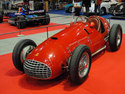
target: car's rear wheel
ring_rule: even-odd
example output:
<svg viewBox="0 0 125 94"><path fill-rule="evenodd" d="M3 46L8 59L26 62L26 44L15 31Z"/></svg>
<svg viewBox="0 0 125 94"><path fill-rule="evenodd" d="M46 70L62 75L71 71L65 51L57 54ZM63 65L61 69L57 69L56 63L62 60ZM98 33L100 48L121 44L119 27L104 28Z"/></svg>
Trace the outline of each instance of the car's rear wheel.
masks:
<svg viewBox="0 0 125 94"><path fill-rule="evenodd" d="M101 9L101 13L102 15L106 15L107 14L106 9L107 8L103 7Z"/></svg>
<svg viewBox="0 0 125 94"><path fill-rule="evenodd" d="M50 16L48 15L46 15L45 19L42 19L41 22L42 25L48 25L50 22Z"/></svg>
<svg viewBox="0 0 125 94"><path fill-rule="evenodd" d="M18 16L17 19L16 24L18 29L22 29L26 27L25 17L23 16Z"/></svg>
<svg viewBox="0 0 125 94"><path fill-rule="evenodd" d="M24 71L23 68L23 64L25 60L25 59L30 52L37 46L35 42L32 40L28 39L24 39L24 40L19 41L15 46L13 50L12 57L13 63L17 70L18 69L20 71Z"/></svg>
<svg viewBox="0 0 125 94"><path fill-rule="evenodd" d="M20 21L16 23L18 29L22 29L26 27L26 22L20 22Z"/></svg>
<svg viewBox="0 0 125 94"><path fill-rule="evenodd" d="M113 24L113 26L112 26L110 31L109 34L109 44L110 48L112 51L116 51L120 48L122 40L122 28L120 24Z"/></svg>
<svg viewBox="0 0 125 94"><path fill-rule="evenodd" d="M71 57L71 61L69 65L69 70L71 81L72 82L75 84L79 84L83 83L83 82L87 77L90 69L91 63L91 53L89 47L84 45L80 45L77 47L76 48L73 53Z"/></svg>
<svg viewBox="0 0 125 94"><path fill-rule="evenodd" d="M38 25L40 23L37 21L30 21L30 23L29 21L27 25L32 26L33 27Z"/></svg>

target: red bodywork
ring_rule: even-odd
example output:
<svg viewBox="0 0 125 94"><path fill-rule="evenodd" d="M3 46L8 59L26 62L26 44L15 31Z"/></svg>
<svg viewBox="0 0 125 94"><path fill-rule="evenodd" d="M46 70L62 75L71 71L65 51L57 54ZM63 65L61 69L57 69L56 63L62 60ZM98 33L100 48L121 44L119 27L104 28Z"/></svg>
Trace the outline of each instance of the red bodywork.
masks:
<svg viewBox="0 0 125 94"><path fill-rule="evenodd" d="M67 62L74 50L78 45L86 45L90 48L91 52L92 53L93 53L103 47L106 43L104 39L106 38L110 29L109 23L103 18L96 16L97 17L100 19L104 26L105 32L101 33L99 32L94 28L90 28L90 24L87 22L88 23L80 22L76 22L75 24L71 25L67 28L56 34L49 38L39 45L27 56L26 60L33 60L41 62L47 65L51 70L51 76L48 78L45 79L52 79L62 74L65 71L62 68L62 66L65 67L67 66Z"/></svg>

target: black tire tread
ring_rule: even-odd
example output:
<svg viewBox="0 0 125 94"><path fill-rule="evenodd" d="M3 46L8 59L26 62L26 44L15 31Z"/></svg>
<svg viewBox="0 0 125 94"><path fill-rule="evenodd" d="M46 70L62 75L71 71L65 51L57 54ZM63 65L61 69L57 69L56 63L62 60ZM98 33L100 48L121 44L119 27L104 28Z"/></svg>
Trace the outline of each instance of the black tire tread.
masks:
<svg viewBox="0 0 125 94"><path fill-rule="evenodd" d="M23 72L24 71L23 68L23 62L21 62L20 58L20 54L23 48L29 45L32 45L36 47L37 46L35 42L33 40L27 39L22 39L24 40L20 40L15 46L13 50L12 57L13 63L16 68L17 70L18 68L18 70Z"/></svg>
<svg viewBox="0 0 125 94"><path fill-rule="evenodd" d="M76 84L80 84L87 78L89 71L88 72L86 76L84 78L80 79L78 76L78 63L75 62L79 62L79 60L81 56L84 51L87 51L90 57L90 65L91 67L91 53L89 47L84 45L80 45L78 46L77 46L73 53L71 57L71 61L69 65L69 70L71 81L72 82ZM90 67L89 68L90 71Z"/></svg>
<svg viewBox="0 0 125 94"><path fill-rule="evenodd" d="M118 48L116 44L116 40L117 34L119 29L121 29L121 38L122 36L122 29L120 24L113 24L113 26L112 26L110 31L109 34L109 44L111 51L117 51L118 50L120 46ZM121 41L122 43L122 40ZM120 44L121 46L121 43Z"/></svg>
<svg viewBox="0 0 125 94"><path fill-rule="evenodd" d="M3 15L1 11L0 13L0 23L4 22L3 21Z"/></svg>
<svg viewBox="0 0 125 94"><path fill-rule="evenodd" d="M46 15L45 19L42 19L41 22L42 25L48 25L50 22L50 16L48 15Z"/></svg>
<svg viewBox="0 0 125 94"><path fill-rule="evenodd" d="M69 11L71 7L72 8L74 6L70 6L67 11L68 13L72 13L73 12Z"/></svg>
<svg viewBox="0 0 125 94"><path fill-rule="evenodd" d="M104 11L104 14L101 15L106 15L107 14L106 9L107 8L103 7L100 9Z"/></svg>

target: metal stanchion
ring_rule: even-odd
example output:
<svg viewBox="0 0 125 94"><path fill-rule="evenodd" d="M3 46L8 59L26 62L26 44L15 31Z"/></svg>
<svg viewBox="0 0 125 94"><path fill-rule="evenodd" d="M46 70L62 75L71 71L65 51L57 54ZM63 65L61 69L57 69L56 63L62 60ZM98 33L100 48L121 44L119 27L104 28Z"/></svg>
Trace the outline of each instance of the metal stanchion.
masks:
<svg viewBox="0 0 125 94"><path fill-rule="evenodd" d="M109 25L111 21L110 22L111 18L110 16L109 19Z"/></svg>
<svg viewBox="0 0 125 94"><path fill-rule="evenodd" d="M20 21L19 21L15 23L19 24L19 35L16 36L20 37L25 35L21 34L20 26L20 24L21 26Z"/></svg>
<svg viewBox="0 0 125 94"><path fill-rule="evenodd" d="M75 19L74 21L75 17L75 8L73 6L72 11L72 20L74 23Z"/></svg>
<svg viewBox="0 0 125 94"><path fill-rule="evenodd" d="M16 36L20 37L25 35L21 34L21 30L19 28L19 35Z"/></svg>
<svg viewBox="0 0 125 94"><path fill-rule="evenodd" d="M108 21L110 26L111 26L111 16L107 18L110 20Z"/></svg>
<svg viewBox="0 0 125 94"><path fill-rule="evenodd" d="M47 31L47 40L49 36L48 33L48 27L46 27Z"/></svg>

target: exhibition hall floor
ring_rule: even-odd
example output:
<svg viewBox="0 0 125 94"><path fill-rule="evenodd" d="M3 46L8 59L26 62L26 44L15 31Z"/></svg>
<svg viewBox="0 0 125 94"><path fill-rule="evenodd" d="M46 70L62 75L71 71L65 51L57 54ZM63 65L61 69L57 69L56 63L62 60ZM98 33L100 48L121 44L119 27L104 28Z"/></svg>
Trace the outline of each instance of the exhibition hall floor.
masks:
<svg viewBox="0 0 125 94"><path fill-rule="evenodd" d="M119 51L115 52L104 51L92 59L92 65L90 71L89 76L85 82L83 84L76 86L70 83L70 81L68 78L68 76L64 75L60 76L60 77L53 80L47 81L43 81L31 78L27 76L21 72L15 69L12 62L12 55L11 53L3 55L0 56L1 67L0 70L0 94L77 94L75 93L82 94L124 94L125 92L125 86L124 88L125 82L125 67L124 69L125 64L124 60L125 58L124 54L125 52L125 48L124 50L125 44L125 36L124 34L123 41L121 47Z"/></svg>
<svg viewBox="0 0 125 94"><path fill-rule="evenodd" d="M28 39L26 38L33 39L37 44L37 45L44 41L47 38L45 29L35 29L35 31L34 32L30 31L26 31L22 37L17 37L18 34L13 35L10 37L9 35L5 36L0 36L0 60L1 64L0 69L0 94L78 94L124 94L125 92L125 67L124 69L125 63L125 54L124 56L125 50L125 21L119 20L111 20L111 26L116 23L121 25L123 29L123 33L124 33L122 42L121 47L118 51L114 52L106 51L108 50L103 51L94 57L92 59L92 64L89 75L85 82L83 84L76 86L71 83L67 74L61 76L53 80L45 81L43 81L31 78L27 76L21 72L15 69L15 68L12 62L12 51L15 45L19 40L24 39ZM51 24L61 24L68 23L72 20L71 16L61 16L63 17L53 18L51 20ZM8 28L11 26L8 25L6 29L6 27L1 26L6 24L8 23L2 23L4 24L0 24L0 34L7 31L17 31L16 27L12 27L9 30ZM56 28L49 29L49 37L58 32L64 28L68 26L66 25L62 26L59 26L59 28L55 27ZM51 17L59 16L61 15L57 15L51 14ZM41 34L41 31L45 31L43 32ZM32 27L27 27L30 28Z"/></svg>

